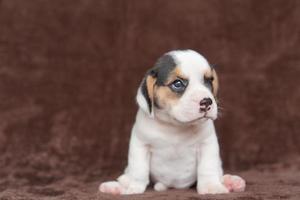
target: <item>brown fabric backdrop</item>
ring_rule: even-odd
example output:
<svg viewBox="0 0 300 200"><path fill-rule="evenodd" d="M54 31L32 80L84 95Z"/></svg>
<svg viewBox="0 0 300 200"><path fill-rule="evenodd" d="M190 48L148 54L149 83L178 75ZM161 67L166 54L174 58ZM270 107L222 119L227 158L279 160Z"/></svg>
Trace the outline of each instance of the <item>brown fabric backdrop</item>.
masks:
<svg viewBox="0 0 300 200"><path fill-rule="evenodd" d="M244 169L258 164L273 163L299 155L300 149L299 119L300 93L300 49L300 1L295 0L241 1L236 0L226 1L219 0L203 1L194 0L186 1L141 1L137 0L123 1L98 0L56 1L42 1L0 0L0 157L2 171L7 165L19 168L32 167L39 169L65 169L69 172L82 168L122 169L125 165L130 131L136 113L135 96L136 90L146 70L151 67L158 57L169 50L190 48L202 53L212 64L216 64L221 83L219 98L221 103L223 116L216 121L225 167L232 169Z"/></svg>

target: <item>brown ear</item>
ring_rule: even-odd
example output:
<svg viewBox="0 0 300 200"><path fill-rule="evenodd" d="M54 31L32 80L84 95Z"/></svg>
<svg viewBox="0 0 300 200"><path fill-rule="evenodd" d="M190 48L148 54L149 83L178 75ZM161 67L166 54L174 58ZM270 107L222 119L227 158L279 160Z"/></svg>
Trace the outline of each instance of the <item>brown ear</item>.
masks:
<svg viewBox="0 0 300 200"><path fill-rule="evenodd" d="M151 115L152 115L153 106L154 90L154 86L156 82L156 76L150 70L146 75L142 82L140 87L138 91L137 97L137 101L139 105L143 110Z"/></svg>
<svg viewBox="0 0 300 200"><path fill-rule="evenodd" d="M216 97L219 89L219 83L217 74L215 70L215 69L212 68L212 75L213 79L212 84L212 91L214 96Z"/></svg>
<svg viewBox="0 0 300 200"><path fill-rule="evenodd" d="M142 89L144 95L147 101L148 105L149 113L151 114L153 106L154 89L154 85L156 80L157 79L150 75L147 75L145 82L145 84L143 88Z"/></svg>

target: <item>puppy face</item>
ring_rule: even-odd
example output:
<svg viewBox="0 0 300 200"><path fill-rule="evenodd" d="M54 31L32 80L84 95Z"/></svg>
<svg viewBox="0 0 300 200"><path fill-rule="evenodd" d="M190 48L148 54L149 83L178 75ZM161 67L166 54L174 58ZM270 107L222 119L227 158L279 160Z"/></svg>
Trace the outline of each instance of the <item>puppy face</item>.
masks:
<svg viewBox="0 0 300 200"><path fill-rule="evenodd" d="M138 90L137 99L138 104L142 109L153 117L169 122L188 123L192 123L207 119L209 118L213 120L217 118L217 106L215 98L218 88L218 82L217 75L214 69L210 66L205 58L196 52L191 50L185 50L183 51L171 51L159 58L154 67L147 72Z"/></svg>

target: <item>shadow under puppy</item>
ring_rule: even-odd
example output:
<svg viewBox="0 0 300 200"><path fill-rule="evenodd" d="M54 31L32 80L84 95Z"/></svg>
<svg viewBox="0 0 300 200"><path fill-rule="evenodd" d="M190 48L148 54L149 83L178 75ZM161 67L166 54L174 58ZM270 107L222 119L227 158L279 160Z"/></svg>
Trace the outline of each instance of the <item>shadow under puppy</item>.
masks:
<svg viewBox="0 0 300 200"><path fill-rule="evenodd" d="M149 183L150 179L154 182L154 189L157 191L163 191L169 188L190 188L197 180L197 190L199 194L208 194L227 193L231 191L243 191L245 188L245 182L241 177L230 175L223 175L222 165L219 153L219 146L213 122L217 117L218 113L218 109L215 97L218 89L218 79L215 71L203 56L192 50L175 50L167 53L160 57L154 67L147 72L137 92L137 101L139 108L131 134L128 159L128 165L125 170L124 174L119 177L116 181L111 181L102 183L99 188L100 192L115 194L136 194L143 193Z"/></svg>

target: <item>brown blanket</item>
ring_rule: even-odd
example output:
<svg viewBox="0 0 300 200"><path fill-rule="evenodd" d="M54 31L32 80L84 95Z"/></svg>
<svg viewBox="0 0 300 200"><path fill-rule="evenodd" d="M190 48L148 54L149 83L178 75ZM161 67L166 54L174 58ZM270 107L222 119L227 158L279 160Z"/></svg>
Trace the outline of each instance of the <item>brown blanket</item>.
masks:
<svg viewBox="0 0 300 200"><path fill-rule="evenodd" d="M8 0L0 0L0 190L5 197L13 199L24 194L28 198L41 198L34 195L61 197L66 199L73 195L81 199L92 197L100 181L118 174L125 165L130 131L136 110L135 99L136 90L145 72L161 54L169 50L190 48L200 52L216 67L221 82L219 98L222 115L216 122L225 170L251 170L240 173L250 180L247 193L230 195L222 198L258 199L263 198L276 199L291 198L299 193L299 179L295 179L298 174L288 167L280 169L279 177L273 177L274 173L269 171L262 175L256 168L261 165L287 162L293 164L293 158L299 156L300 148L300 114L299 110L300 104L300 49L300 2L296 0L267 0L263 1L247 0L214 0L210 1L194 0L186 1L176 0L168 1L160 0L148 1L132 0L128 1L106 0L48 1L34 0L30 1ZM194 190L186 192L178 191L156 194L158 198L180 198L181 193L192 199L198 198ZM148 192L144 198L152 198L152 193Z"/></svg>

